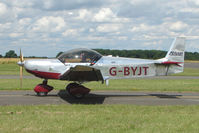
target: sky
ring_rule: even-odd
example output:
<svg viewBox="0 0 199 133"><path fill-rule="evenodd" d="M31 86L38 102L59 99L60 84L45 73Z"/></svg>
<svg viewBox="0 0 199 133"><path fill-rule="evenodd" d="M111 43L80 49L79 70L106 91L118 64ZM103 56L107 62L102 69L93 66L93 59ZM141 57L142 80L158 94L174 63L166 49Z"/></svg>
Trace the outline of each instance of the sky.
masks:
<svg viewBox="0 0 199 133"><path fill-rule="evenodd" d="M75 1L67 0L0 0L0 54L3 55L10 50L14 50L19 56L19 49L21 48L24 56L42 56L55 57L59 51L66 51L75 48L84 48L123 49L131 50L136 49L143 49L168 50L174 38L178 36L182 36L186 37L186 51L193 52L199 52L199 0L73 0Z"/></svg>

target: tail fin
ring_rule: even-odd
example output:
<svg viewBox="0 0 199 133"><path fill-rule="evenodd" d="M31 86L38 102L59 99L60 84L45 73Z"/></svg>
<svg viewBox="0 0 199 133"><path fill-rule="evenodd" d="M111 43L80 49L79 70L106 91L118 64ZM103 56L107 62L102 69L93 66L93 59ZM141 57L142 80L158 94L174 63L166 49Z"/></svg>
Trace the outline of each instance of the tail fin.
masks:
<svg viewBox="0 0 199 133"><path fill-rule="evenodd" d="M172 44L169 51L168 52L165 58L170 62L177 62L181 63L184 62L185 48L185 38L183 37L179 37L175 38L175 39Z"/></svg>
<svg viewBox="0 0 199 133"><path fill-rule="evenodd" d="M162 73L158 75L165 75L177 73L183 72L184 68L184 64L185 48L185 38L183 37L177 37L173 42L165 58L163 58L156 61L160 62L158 64L161 66L158 66L158 70L160 69L161 72L158 73ZM165 71L161 69L159 68L162 68L162 66L164 70L165 67Z"/></svg>

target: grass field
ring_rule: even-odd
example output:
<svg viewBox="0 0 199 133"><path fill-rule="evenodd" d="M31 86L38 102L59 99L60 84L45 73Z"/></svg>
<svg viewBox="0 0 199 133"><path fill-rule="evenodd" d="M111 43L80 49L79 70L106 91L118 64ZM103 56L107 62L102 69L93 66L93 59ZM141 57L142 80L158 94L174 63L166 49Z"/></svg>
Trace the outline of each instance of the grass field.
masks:
<svg viewBox="0 0 199 133"><path fill-rule="evenodd" d="M199 106L145 106L123 105L48 105L44 106L4 106L0 108L0 133L12 133L10 132L18 133L56 133L121 133L135 133L139 132L144 133L174 133L178 132L183 133L198 133L199 129L199 111Z"/></svg>
<svg viewBox="0 0 199 133"><path fill-rule="evenodd" d="M130 79L132 80L127 79L123 79L121 80L110 80L110 82L109 86L104 85L106 84L102 84L99 82L95 82L85 83L84 85L89 88L93 90L109 90L138 91L164 91L183 92L191 92L191 91L195 92L199 92L199 79ZM17 90L15 89L21 90L21 88L19 88L20 84L19 79L0 79L1 87L0 85L0 90ZM38 84L42 82L42 80L40 79L23 79L23 90L31 90ZM66 85L70 82L55 80L49 80L49 85L54 86L54 88L58 90L65 89Z"/></svg>
<svg viewBox="0 0 199 133"><path fill-rule="evenodd" d="M20 68L19 67L17 64L0 64L0 75L19 75ZM24 69L23 74L25 75L29 75L31 74L27 73Z"/></svg>
<svg viewBox="0 0 199 133"><path fill-rule="evenodd" d="M16 64L19 60L19 58L0 58L0 64Z"/></svg>

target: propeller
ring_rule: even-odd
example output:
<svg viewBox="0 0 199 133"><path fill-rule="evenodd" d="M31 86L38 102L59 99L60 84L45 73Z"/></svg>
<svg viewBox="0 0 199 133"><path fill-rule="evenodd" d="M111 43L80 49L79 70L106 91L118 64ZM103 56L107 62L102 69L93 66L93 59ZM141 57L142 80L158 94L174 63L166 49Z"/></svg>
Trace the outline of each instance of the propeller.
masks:
<svg viewBox="0 0 199 133"><path fill-rule="evenodd" d="M18 64L20 67L20 88L22 88L22 84L23 76L23 68L24 60L23 55L21 51L21 48L20 50L20 62L19 60Z"/></svg>

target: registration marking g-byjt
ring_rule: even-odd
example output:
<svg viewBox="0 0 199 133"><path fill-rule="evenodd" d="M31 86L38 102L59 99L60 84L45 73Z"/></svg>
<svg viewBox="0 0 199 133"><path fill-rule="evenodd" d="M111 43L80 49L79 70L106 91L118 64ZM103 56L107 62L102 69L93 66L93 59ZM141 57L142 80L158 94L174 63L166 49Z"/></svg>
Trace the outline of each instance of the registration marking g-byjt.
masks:
<svg viewBox="0 0 199 133"><path fill-rule="evenodd" d="M121 67L120 70L117 70L117 67L111 67L109 70L109 74L112 76L117 76L119 72L120 73L123 73L124 76L132 76L139 75L137 76L143 75L147 75L148 73L148 71L149 67L145 66L141 66L143 67L123 67L121 71Z"/></svg>

